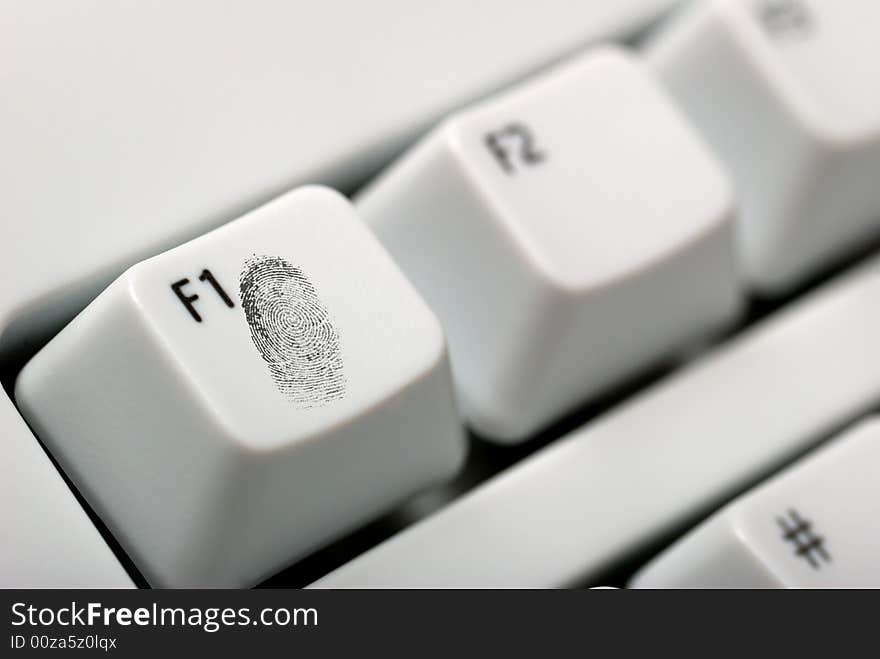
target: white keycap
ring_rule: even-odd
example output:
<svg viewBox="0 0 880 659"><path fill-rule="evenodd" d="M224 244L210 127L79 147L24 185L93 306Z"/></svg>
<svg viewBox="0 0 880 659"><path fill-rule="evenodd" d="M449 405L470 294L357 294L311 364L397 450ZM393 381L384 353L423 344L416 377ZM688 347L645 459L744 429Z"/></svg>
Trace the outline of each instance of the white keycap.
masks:
<svg viewBox="0 0 880 659"><path fill-rule="evenodd" d="M632 587L644 588L759 587L880 588L880 527L877 523L880 513L880 418L874 417L845 432L828 446L800 461L727 506L676 543L639 572L632 581Z"/></svg>
<svg viewBox="0 0 880 659"><path fill-rule="evenodd" d="M129 269L26 365L16 382L16 399L25 417L149 580L156 586L241 586L251 584L429 484L454 473L463 458L464 442L454 406L442 327L343 197L329 190L315 187L292 192L224 227Z"/></svg>
<svg viewBox="0 0 880 659"><path fill-rule="evenodd" d="M445 0L441 2L320 0L167 0L148 2L31 0L0 5L0 360L18 350L35 350L128 266L214 228L302 182L349 185L369 174L446 112L537 69L588 42L628 34L645 26L678 0L548 0L511 6L510 0Z"/></svg>
<svg viewBox="0 0 880 659"><path fill-rule="evenodd" d="M647 52L652 64L709 142L715 147L733 175L742 204L741 242L744 264L754 285L767 293L785 291L869 238L880 235L880 90L880 39L876 28L880 21L880 3L873 0L715 0L696 3L657 35Z"/></svg>
<svg viewBox="0 0 880 659"><path fill-rule="evenodd" d="M58 473L7 397L1 396L0 401L0 525L0 588L133 588L133 583Z"/></svg>
<svg viewBox="0 0 880 659"><path fill-rule="evenodd" d="M453 367L466 416L480 433L504 442L523 439L585 399L604 390L705 331L720 327L734 314L738 298L733 248L733 209L726 177L661 89L633 58L615 48L593 51L444 122L357 199L358 209L438 314L448 334Z"/></svg>
<svg viewBox="0 0 880 659"><path fill-rule="evenodd" d="M820 439L875 407L880 395L880 258L762 323L699 362L674 375L592 423L562 439L315 583L319 587L516 587L560 587L594 579L603 569L646 545L669 536Z"/></svg>

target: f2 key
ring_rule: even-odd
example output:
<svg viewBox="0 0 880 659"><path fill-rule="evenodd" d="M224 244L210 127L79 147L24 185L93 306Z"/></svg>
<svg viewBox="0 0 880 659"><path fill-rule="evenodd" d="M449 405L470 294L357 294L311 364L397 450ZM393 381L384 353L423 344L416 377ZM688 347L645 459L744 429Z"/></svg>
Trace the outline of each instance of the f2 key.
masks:
<svg viewBox="0 0 880 659"><path fill-rule="evenodd" d="M611 47L589 52L446 120L355 199L359 211L435 310L448 333L453 368L464 412L477 432L497 442L521 442L566 412L729 322L738 311L739 287L734 251L734 206L727 176L658 83L636 57Z"/></svg>

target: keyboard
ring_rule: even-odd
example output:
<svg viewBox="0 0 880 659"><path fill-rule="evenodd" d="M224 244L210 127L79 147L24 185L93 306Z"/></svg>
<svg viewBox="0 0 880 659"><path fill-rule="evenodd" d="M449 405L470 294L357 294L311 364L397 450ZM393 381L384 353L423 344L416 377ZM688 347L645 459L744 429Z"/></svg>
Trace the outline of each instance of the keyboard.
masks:
<svg viewBox="0 0 880 659"><path fill-rule="evenodd" d="M0 2L0 400L0 587L633 588L878 587L880 424L880 312L880 90L867 82L880 76L880 6L868 0L648 0L511 3L489 0L423 5L387 0L360 5L342 2L33 0Z"/></svg>

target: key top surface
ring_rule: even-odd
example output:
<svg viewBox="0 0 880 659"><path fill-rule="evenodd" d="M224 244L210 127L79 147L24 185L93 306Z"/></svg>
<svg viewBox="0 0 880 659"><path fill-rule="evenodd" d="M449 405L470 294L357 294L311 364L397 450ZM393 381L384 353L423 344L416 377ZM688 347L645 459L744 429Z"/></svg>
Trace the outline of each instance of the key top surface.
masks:
<svg viewBox="0 0 880 659"><path fill-rule="evenodd" d="M560 1L513 5L502 0L457 0L427 5L394 0L367 3L258 0L217 3L201 0L149 2L105 0L36 0L0 3L0 213L0 359L17 350L35 349L129 265L201 234L301 182L350 183L367 174L442 113L511 81L588 42L638 29L672 5L674 0Z"/></svg>
<svg viewBox="0 0 880 659"><path fill-rule="evenodd" d="M772 43L776 41L772 54L779 68L791 83L791 92L816 124L842 141L875 139L880 130L880 86L864 82L880 78L880 60L878 56L877 29L880 12L876 2L869 0L852 0L843 3L825 0L757 0L751 9L758 13L759 22ZM769 15L777 7L782 14L775 25Z"/></svg>
<svg viewBox="0 0 880 659"><path fill-rule="evenodd" d="M876 524L880 510L880 481L876 478L880 464L880 419L872 417L847 430L827 446L792 465L766 482L740 497L674 544L633 577L632 586L641 588L700 587L747 587L880 588L880 567L876 561L880 551L880 531Z"/></svg>
<svg viewBox="0 0 880 659"><path fill-rule="evenodd" d="M153 586L249 586L429 485L452 475L463 459L464 441L453 399L443 334L437 320L342 196L325 188L309 187L292 192L207 235L130 268L25 365L16 382L16 402L37 433Z"/></svg>

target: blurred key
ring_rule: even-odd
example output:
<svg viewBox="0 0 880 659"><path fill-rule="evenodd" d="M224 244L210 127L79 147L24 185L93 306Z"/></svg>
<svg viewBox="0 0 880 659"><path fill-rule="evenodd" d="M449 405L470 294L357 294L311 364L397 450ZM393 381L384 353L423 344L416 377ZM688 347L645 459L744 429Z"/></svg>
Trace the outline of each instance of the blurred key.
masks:
<svg viewBox="0 0 880 659"><path fill-rule="evenodd" d="M825 587L880 588L880 529L876 523L880 515L880 418L874 417L845 432L828 446L795 464L730 504L668 549L635 576L632 585L639 588L696 587Z"/></svg>
<svg viewBox="0 0 880 659"><path fill-rule="evenodd" d="M880 77L880 3L872 0L711 0L692 4L656 35L648 49L648 59L688 114L731 171L742 207L740 242L745 266L753 285L769 294L787 291L838 258L880 235L880 85L875 83Z"/></svg>
<svg viewBox="0 0 880 659"><path fill-rule="evenodd" d="M325 188L304 188L284 196L225 227L130 268L27 364L16 382L16 400L28 420L153 586L244 586L253 584L426 486L451 475L463 459L464 443L453 399L443 334L438 322L343 197Z"/></svg>

